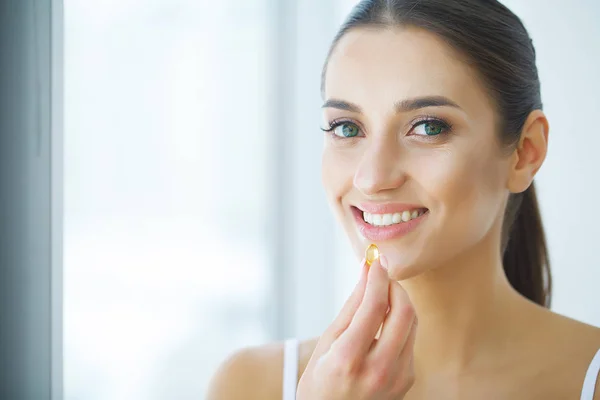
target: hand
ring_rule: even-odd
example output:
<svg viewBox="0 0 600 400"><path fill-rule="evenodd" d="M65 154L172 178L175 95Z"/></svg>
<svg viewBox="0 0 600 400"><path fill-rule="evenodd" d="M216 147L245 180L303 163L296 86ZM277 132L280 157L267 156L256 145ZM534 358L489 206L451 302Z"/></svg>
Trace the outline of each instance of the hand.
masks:
<svg viewBox="0 0 600 400"><path fill-rule="evenodd" d="M397 400L403 398L414 382L413 351L416 329L416 317L414 309L406 293L399 283L388 278L387 272L377 260L369 268L363 263L360 280L337 317L320 338L298 386L297 400ZM376 335L381 326L381 336L376 340ZM385 265L385 259L381 262Z"/></svg>

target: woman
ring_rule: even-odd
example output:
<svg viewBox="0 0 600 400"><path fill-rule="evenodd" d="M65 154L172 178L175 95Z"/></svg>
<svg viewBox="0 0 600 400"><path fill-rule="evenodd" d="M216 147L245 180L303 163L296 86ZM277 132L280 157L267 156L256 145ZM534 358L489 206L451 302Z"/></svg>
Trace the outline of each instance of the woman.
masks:
<svg viewBox="0 0 600 400"><path fill-rule="evenodd" d="M364 261L361 279L336 319L320 337L296 345L293 341L240 351L225 362L212 380L209 399L281 399L311 399L575 399L600 399L600 384L595 384L600 362L600 330L549 311L550 279L547 251L533 183L547 151L549 125L542 108L535 52L527 31L517 17L496 0L368 0L357 5L334 40L324 69L322 86L325 140L322 175L328 198L360 258L370 243L375 243L384 255L369 267Z"/></svg>

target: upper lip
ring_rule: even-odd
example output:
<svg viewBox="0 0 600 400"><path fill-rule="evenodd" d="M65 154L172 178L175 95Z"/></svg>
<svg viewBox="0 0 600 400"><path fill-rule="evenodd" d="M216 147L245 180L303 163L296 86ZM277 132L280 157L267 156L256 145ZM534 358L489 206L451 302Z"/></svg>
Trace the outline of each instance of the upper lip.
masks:
<svg viewBox="0 0 600 400"><path fill-rule="evenodd" d="M354 206L364 212L371 214L386 214L401 213L404 211L411 211L419 209L424 209L425 207L418 205L414 204L398 203L361 203Z"/></svg>

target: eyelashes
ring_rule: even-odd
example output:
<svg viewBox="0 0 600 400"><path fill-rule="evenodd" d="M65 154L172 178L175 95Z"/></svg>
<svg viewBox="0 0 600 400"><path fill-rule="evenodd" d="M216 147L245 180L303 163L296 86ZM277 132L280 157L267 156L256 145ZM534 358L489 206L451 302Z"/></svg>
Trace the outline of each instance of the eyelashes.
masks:
<svg viewBox="0 0 600 400"><path fill-rule="evenodd" d="M339 138L347 138L356 137L360 133L360 129L358 125L350 120L342 119L336 119L328 122L329 128L320 128L325 132L330 133L332 137ZM341 127L343 129L337 129Z"/></svg>
<svg viewBox="0 0 600 400"><path fill-rule="evenodd" d="M427 117L417 121L412 124L411 134L415 135L433 137L431 136L436 136L445 135L451 132L451 127L450 123L444 120L438 118L432 117Z"/></svg>
<svg viewBox="0 0 600 400"><path fill-rule="evenodd" d="M422 136L426 140L436 139L441 136L445 136L452 131L452 125L443 119L428 115L413 120L410 124L410 128L407 133L407 136ZM320 128L325 132L329 133L334 139L345 139L365 136L360 127L357 123L349 119L335 119L328 122L328 128Z"/></svg>

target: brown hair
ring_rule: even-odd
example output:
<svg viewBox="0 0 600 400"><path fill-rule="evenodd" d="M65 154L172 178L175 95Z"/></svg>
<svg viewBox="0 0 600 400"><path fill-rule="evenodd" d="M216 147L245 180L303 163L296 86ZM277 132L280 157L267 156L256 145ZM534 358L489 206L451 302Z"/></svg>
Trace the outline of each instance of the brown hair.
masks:
<svg viewBox="0 0 600 400"><path fill-rule="evenodd" d="M518 142L526 119L533 110L542 108L540 85L536 64L536 54L529 34L518 17L497 0L363 0L355 6L333 40L323 71L322 84L323 89L328 60L340 38L350 30L362 27L373 28L381 27L410 26L421 28L436 34L465 56L465 60L478 71L496 106L499 119L498 133L501 144L510 149L514 149ZM533 182L525 192L510 195L505 213L501 245L505 273L512 286L526 298L549 308L551 299L551 277L548 251Z"/></svg>

